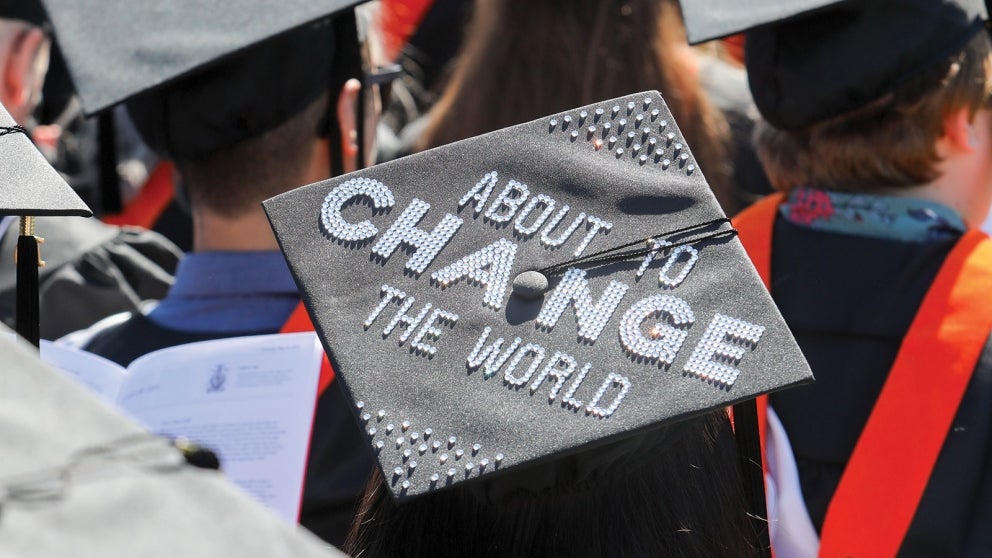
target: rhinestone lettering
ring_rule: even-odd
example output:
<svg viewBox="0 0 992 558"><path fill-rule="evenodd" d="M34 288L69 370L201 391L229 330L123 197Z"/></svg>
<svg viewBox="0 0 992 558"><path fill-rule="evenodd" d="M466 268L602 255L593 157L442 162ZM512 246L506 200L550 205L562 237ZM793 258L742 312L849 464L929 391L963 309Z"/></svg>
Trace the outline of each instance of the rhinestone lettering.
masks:
<svg viewBox="0 0 992 558"><path fill-rule="evenodd" d="M435 272L431 276L432 280L442 288L446 288L466 278L474 285L484 286L483 304L495 310L499 310L505 297L506 288L510 280L518 245L506 239L501 239L486 247L446 267Z"/></svg>
<svg viewBox="0 0 992 558"><path fill-rule="evenodd" d="M632 357L667 366L671 365L688 334L686 330L694 323L694 315L689 305L681 299L668 295L655 295L636 302L624 315L620 323L619 335L621 343ZM659 321L652 326L645 335L641 325L651 317L662 317L667 323Z"/></svg>
<svg viewBox="0 0 992 558"><path fill-rule="evenodd" d="M346 242L360 242L374 238L378 231L376 227L368 220L357 223L350 223L345 220L341 212L345 204L358 197L364 197L370 199L373 207L379 210L390 208L395 204L395 200L390 190L381 182L366 178L355 178L344 182L327 194L321 208L321 222L324 232L332 238Z"/></svg>
<svg viewBox="0 0 992 558"><path fill-rule="evenodd" d="M684 370L700 378L728 388L733 385L740 373L736 367L748 349L754 350L766 327L720 314L716 314L686 364Z"/></svg>
<svg viewBox="0 0 992 558"><path fill-rule="evenodd" d="M438 254L451 239L463 223L463 219L447 213L434 229L429 233L416 227L430 209L430 203L414 198L409 205L372 248L373 253L388 260L401 244L416 249L406 263L406 269L418 275L422 273L431 264Z"/></svg>
<svg viewBox="0 0 992 558"><path fill-rule="evenodd" d="M567 307L571 305L574 309L579 337L591 343L595 343L603 329L615 312L629 287L624 283L613 281L607 286L597 303L593 301L585 271L578 268L569 268L543 307L536 319L536 324L549 330L554 328Z"/></svg>
<svg viewBox="0 0 992 558"><path fill-rule="evenodd" d="M526 201L529 195L529 190L527 185L511 179L504 189L485 213L485 218L490 221L497 223L504 223L512 220L520 206Z"/></svg>
<svg viewBox="0 0 992 558"><path fill-rule="evenodd" d="M525 238L533 236L544 224L554 210L556 203L554 199L542 194L532 197L520 212L514 222L514 228L515 232ZM542 205L544 209L530 225L523 225L524 222L537 207L538 205Z"/></svg>
<svg viewBox="0 0 992 558"><path fill-rule="evenodd" d="M481 180L459 200L458 207L461 208L465 206L470 202L474 201L474 213L477 217L481 213L493 190L497 182L498 174L496 170L485 174Z"/></svg>

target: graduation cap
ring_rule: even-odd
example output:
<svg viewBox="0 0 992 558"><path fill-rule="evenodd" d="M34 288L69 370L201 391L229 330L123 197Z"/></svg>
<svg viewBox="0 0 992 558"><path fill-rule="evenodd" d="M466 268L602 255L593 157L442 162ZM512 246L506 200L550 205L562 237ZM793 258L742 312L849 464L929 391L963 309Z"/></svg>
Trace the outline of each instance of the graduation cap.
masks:
<svg viewBox="0 0 992 558"><path fill-rule="evenodd" d="M5 359L0 381L0 436L4 441L4 457L0 462L0 538L6 555L24 557L51 557L106 558L140 556L155 557L278 556L323 557L344 556L302 529L284 522L216 472L188 466L171 443L146 432L105 405L85 388L40 361L37 354L0 325L0 347Z"/></svg>
<svg viewBox="0 0 992 558"><path fill-rule="evenodd" d="M224 3L189 0L162 2L119 0L43 0L86 114L98 113L130 99L132 115L143 132L154 126L157 133L145 138L159 151L181 160L194 159L217 149L260 134L294 116L329 87L336 52L335 31L326 18L362 2L354 0L250 0L239 2L235 9Z"/></svg>
<svg viewBox="0 0 992 558"><path fill-rule="evenodd" d="M37 346L39 339L38 267L42 264L38 246L41 239L35 236L33 220L34 216L92 216L91 211L38 150L27 135L26 129L18 125L2 106L0 106L0 216L17 216L21 218L20 231L17 247L17 286L16 327L18 333Z"/></svg>
<svg viewBox="0 0 992 558"><path fill-rule="evenodd" d="M357 41L354 18L329 18L366 0L239 0L234 10L228 3L181 0L166 2L119 0L42 0L52 21L54 32L86 115L100 114L101 190L103 211L115 212L121 209L115 158L113 112L106 110L123 102L146 143L161 155L179 162L200 159L216 151L270 130L303 110L321 94L356 75ZM341 53L350 49L356 52L353 58Z"/></svg>
<svg viewBox="0 0 992 558"><path fill-rule="evenodd" d="M264 206L342 386L350 396L357 425L364 430L393 496L400 501L571 454L811 380L811 371L720 208L660 94L648 92L594 104L435 149L302 188L267 200Z"/></svg>
<svg viewBox="0 0 992 558"><path fill-rule="evenodd" d="M983 0L762 0L693 0L681 2L689 40L694 43L746 31L746 62L752 94L758 109L768 122L779 129L798 129L862 107L894 90L908 80L933 70L965 46L970 39L982 30L988 17Z"/></svg>

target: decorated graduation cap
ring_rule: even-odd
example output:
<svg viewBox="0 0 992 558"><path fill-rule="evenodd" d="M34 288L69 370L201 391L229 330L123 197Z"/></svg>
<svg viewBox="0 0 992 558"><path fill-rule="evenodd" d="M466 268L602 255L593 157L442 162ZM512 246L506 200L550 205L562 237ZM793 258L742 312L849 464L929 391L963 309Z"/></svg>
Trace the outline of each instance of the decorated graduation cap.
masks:
<svg viewBox="0 0 992 558"><path fill-rule="evenodd" d="M225 147L268 131L301 111L331 86L342 43L342 27L332 24L327 18L358 4L363 0L250 0L237 2L236 10L226 3L183 0L164 2L144 0L43 0L85 111L94 115L126 100L133 119L147 142L160 153L181 161L198 159Z"/></svg>
<svg viewBox="0 0 992 558"><path fill-rule="evenodd" d="M18 125L4 108L0 105L0 216L20 216L20 234L17 245L17 299L15 320L17 332L37 346L39 339L39 302L38 267L43 264L38 247L41 239L35 236L33 218L37 216L92 216L91 211L38 150L27 135L26 129Z"/></svg>
<svg viewBox="0 0 992 558"><path fill-rule="evenodd" d="M810 380L811 373L790 333L750 263L660 95L654 91L591 105L442 147L289 192L263 203L318 331L394 497L401 500L557 458Z"/></svg>
<svg viewBox="0 0 992 558"><path fill-rule="evenodd" d="M691 0L681 4L690 41L696 42L747 30L746 62L751 90L757 107L768 122L780 129L798 129L862 107L892 91L910 79L933 73L982 29L988 14L983 0L801 0L786 2L775 0ZM944 76L938 71L934 83Z"/></svg>

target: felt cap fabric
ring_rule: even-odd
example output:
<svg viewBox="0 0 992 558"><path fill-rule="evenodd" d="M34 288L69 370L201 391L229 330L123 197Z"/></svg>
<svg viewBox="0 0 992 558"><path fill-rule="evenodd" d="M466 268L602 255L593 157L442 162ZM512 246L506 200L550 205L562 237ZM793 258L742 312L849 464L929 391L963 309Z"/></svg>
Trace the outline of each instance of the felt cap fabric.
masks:
<svg viewBox="0 0 992 558"><path fill-rule="evenodd" d="M659 93L648 92L582 107L304 187L263 203L343 388L351 398L357 427L364 430L394 496L400 500L528 465L551 462L642 433L771 391L810 381L811 373L790 333L750 263Z"/></svg>
<svg viewBox="0 0 992 558"><path fill-rule="evenodd" d="M199 159L216 150L263 133L298 113L330 87L335 56L335 32L328 18L365 0L250 0L233 3L175 0L169 2L117 0L43 0L85 111L91 115L130 99L129 109L144 138L160 153L178 161Z"/></svg>
<svg viewBox="0 0 992 558"><path fill-rule="evenodd" d="M91 216L92 212L38 150L27 135L1 105L0 108L0 215L40 216L57 215Z"/></svg>

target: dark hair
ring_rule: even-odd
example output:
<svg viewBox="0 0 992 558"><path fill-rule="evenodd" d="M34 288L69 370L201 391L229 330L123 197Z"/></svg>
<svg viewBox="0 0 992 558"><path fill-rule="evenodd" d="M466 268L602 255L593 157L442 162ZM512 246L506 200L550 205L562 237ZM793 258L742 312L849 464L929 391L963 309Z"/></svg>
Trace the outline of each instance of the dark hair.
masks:
<svg viewBox="0 0 992 558"><path fill-rule="evenodd" d="M351 556L432 557L562 556L687 557L739 557L758 556L756 536L746 514L745 498L734 442L726 414L723 410L635 436L648 437L651 451L625 455L595 477L576 480L567 478L578 462L604 452L618 452L631 441L622 441L534 467L557 467L567 479L543 490L523 489L508 493L505 488L530 479L531 468L422 496L398 506L390 496L379 470L375 470L344 548ZM493 503L480 496L497 483L506 496Z"/></svg>
<svg viewBox="0 0 992 558"><path fill-rule="evenodd" d="M475 3L475 12L465 35L466 39L449 83L433 111L421 148L434 147L586 104L647 90L660 90L717 197L728 213L735 211L726 152L727 124L722 114L710 104L701 89L686 41L678 6L670 0L628 0L624 2L601 0L495 0Z"/></svg>
<svg viewBox="0 0 992 558"><path fill-rule="evenodd" d="M261 201L304 183L307 166L313 151L313 143L321 131L320 127L329 109L329 94L324 94L298 114L276 127L256 136L219 150L202 159L177 163L192 202L225 217L234 217L257 208Z"/></svg>
<svg viewBox="0 0 992 558"><path fill-rule="evenodd" d="M943 118L953 111L967 109L972 115L983 106L987 106L992 88L992 50L987 32L980 31L962 50L929 70L908 81L892 92L859 109L794 131L776 129L766 122L760 122L755 133L758 155L771 182L777 190L788 192L799 186L810 186L844 191L865 192L922 185L938 177L936 165L940 162L935 143L943 135Z"/></svg>

